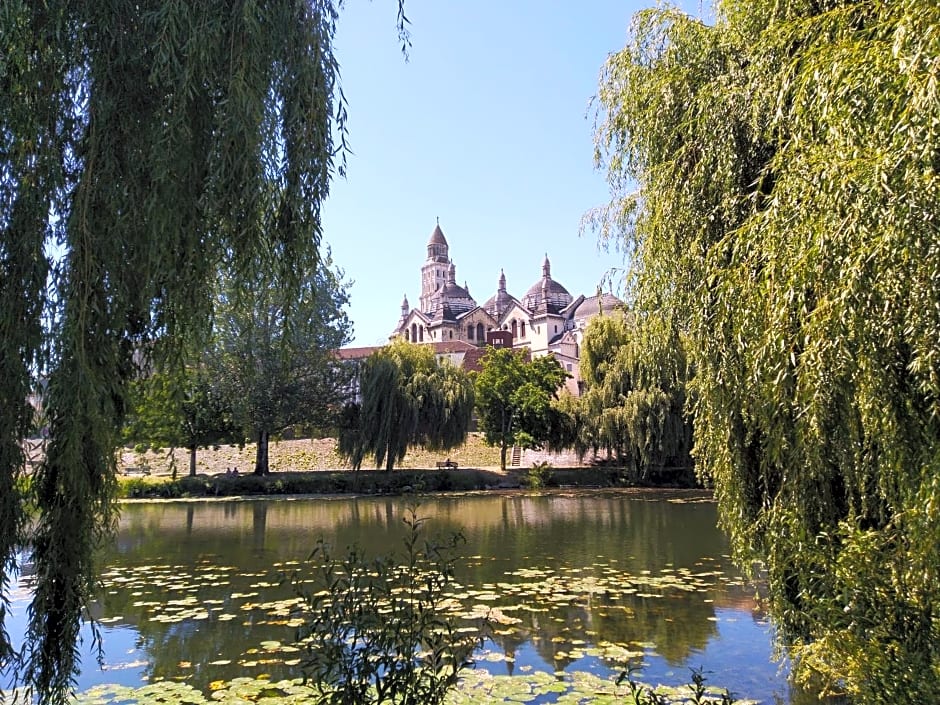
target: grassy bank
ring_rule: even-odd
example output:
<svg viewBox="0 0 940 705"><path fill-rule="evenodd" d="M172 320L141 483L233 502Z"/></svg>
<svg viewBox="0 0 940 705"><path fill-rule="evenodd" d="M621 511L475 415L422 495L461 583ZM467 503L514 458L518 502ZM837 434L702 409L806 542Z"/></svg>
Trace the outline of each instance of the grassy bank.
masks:
<svg viewBox="0 0 940 705"><path fill-rule="evenodd" d="M224 474L184 477L174 480L168 477L122 477L120 484L120 497L125 498L189 498L257 495L267 496L307 494L361 494L368 495L499 490L522 488L533 489L559 487L603 488L637 486L632 477L619 468L543 468L515 469L504 473L494 470L472 468L453 470L397 470L391 473L373 470L348 471L284 472L261 476L246 474L230 476Z"/></svg>
<svg viewBox="0 0 940 705"><path fill-rule="evenodd" d="M349 470L348 466L336 451L336 440L331 438L313 439L281 440L270 444L269 461L272 472L306 472L336 470ZM434 468L437 462L449 457L461 468L478 468L499 467L499 449L485 445L481 434L473 433L462 446L447 452L431 452L418 448L409 451L401 464L396 464L396 469L411 469ZM240 473L250 472L254 466L256 447L254 443L243 446L223 446L197 451L197 473L211 475L223 473L229 468L238 468ZM184 449L169 450L165 449L138 452L125 448L121 458L122 468L145 468L153 475L170 475L174 466L179 475L187 474L189 466L188 452ZM363 465L364 470L370 467L368 462Z"/></svg>

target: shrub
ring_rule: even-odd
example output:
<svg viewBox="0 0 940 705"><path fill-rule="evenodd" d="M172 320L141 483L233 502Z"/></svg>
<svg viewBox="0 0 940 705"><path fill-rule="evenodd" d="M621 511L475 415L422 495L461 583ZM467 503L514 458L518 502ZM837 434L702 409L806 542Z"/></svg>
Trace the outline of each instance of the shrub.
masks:
<svg viewBox="0 0 940 705"><path fill-rule="evenodd" d="M547 461L533 463L524 480L524 484L531 489L539 489L557 484L554 479L553 474L553 466Z"/></svg>
<svg viewBox="0 0 940 705"><path fill-rule="evenodd" d="M334 558L328 546L320 540L308 560L308 575L293 576L292 585L305 604L304 618L308 621L297 636L306 648L301 670L327 705L378 705L385 702L406 705L439 705L457 682L460 672L472 665L472 652L481 644L487 630L486 622L477 629L465 629L457 616L448 612L446 591L453 581L457 546L464 540L458 533L442 544L426 540L422 519L413 510L405 520L407 527L403 557L385 556L370 560L353 547L343 559Z"/></svg>
<svg viewBox="0 0 940 705"><path fill-rule="evenodd" d="M660 692L662 688L654 688L633 679L631 671L624 671L617 680L618 685L626 681L628 689L627 700L628 705L669 705L673 703L683 703L687 705L732 705L735 701L731 693L726 689L722 689L706 686L706 680L703 669L691 669L691 684L675 689L670 689L673 693Z"/></svg>

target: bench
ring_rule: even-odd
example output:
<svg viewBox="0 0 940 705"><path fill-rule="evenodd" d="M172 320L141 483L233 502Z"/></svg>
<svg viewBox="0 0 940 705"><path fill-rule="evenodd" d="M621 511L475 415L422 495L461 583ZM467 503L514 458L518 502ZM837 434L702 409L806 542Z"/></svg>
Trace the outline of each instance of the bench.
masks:
<svg viewBox="0 0 940 705"><path fill-rule="evenodd" d="M124 468L123 474L127 476L134 475L150 475L150 469L145 467L139 467L132 466Z"/></svg>
<svg viewBox="0 0 940 705"><path fill-rule="evenodd" d="M439 461L436 463L437 469L457 469L458 467L457 462L448 459L444 461Z"/></svg>

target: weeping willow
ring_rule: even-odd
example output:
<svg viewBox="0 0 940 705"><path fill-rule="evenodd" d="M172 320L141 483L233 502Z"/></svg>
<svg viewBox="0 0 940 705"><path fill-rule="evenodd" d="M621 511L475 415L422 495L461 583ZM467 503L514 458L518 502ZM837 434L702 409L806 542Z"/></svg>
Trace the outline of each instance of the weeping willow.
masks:
<svg viewBox="0 0 940 705"><path fill-rule="evenodd" d="M578 428L574 446L582 456L590 449L596 453L602 449L645 479L652 471L668 468L683 471L689 481L694 479L690 454L692 426L684 407L689 372L684 342L667 318L638 318L618 312L593 319L586 329L582 343L580 371L586 390L577 402Z"/></svg>
<svg viewBox="0 0 940 705"><path fill-rule="evenodd" d="M208 0L4 1L0 10L0 547L0 578L5 595L23 546L35 577L25 650L17 661L7 631L0 632L0 662L47 702L63 702L78 670L76 639L94 581L93 547L113 527L116 436L127 404L128 382L143 359L175 360L187 342L202 340L212 309L212 283L221 267L245 279L256 263L277 273L284 301L290 301L304 272L315 271L320 240L320 210L345 142L345 111L333 49L337 3L329 0ZM24 497L22 441L30 431L33 412L25 401L40 379L48 380L43 400L50 432L45 458L32 477L32 495ZM35 511L27 531L24 510L28 498ZM8 603L0 605L4 625Z"/></svg>
<svg viewBox="0 0 940 705"><path fill-rule="evenodd" d="M940 231L940 5L930 0L726 0L718 3L713 26L666 7L638 14L626 49L610 58L601 78L598 156L607 169L614 199L598 220L609 237L620 237L633 258L633 285L639 312L673 318L686 330L695 377L691 389L698 470L715 483L721 519L740 562L763 561L770 577L772 608L800 677L830 689L846 689L862 702L933 702L940 698Z"/></svg>
<svg viewBox="0 0 940 705"><path fill-rule="evenodd" d="M438 362L431 347L397 341L373 353L363 362L358 375L360 402L347 409L339 440L338 450L357 470L367 455L372 455L376 466L391 471L396 463L401 463L409 447L419 446L432 451L450 450L465 442L474 405L474 385L465 371L446 361Z"/></svg>

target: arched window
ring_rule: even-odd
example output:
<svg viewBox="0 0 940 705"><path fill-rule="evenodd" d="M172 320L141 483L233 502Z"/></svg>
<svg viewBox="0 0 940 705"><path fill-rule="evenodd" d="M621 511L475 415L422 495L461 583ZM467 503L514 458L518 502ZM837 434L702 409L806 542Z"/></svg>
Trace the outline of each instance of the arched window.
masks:
<svg viewBox="0 0 940 705"><path fill-rule="evenodd" d="M416 324L413 323L411 327L411 342L417 342L417 328Z"/></svg>
<svg viewBox="0 0 940 705"><path fill-rule="evenodd" d="M511 323L511 332L514 339L517 337L517 323L516 319L513 319Z"/></svg>
<svg viewBox="0 0 940 705"><path fill-rule="evenodd" d="M449 339L452 340L453 338L453 330L449 331Z"/></svg>
<svg viewBox="0 0 940 705"><path fill-rule="evenodd" d="M467 328L467 336L469 340L474 340L474 328L473 324L469 324Z"/></svg>
<svg viewBox="0 0 940 705"><path fill-rule="evenodd" d="M404 332L404 337L407 343L410 339L409 335L409 331L407 328Z"/></svg>
<svg viewBox="0 0 940 705"><path fill-rule="evenodd" d="M526 334L526 326L525 321L521 322L521 329L520 336L521 338L525 338Z"/></svg>
<svg viewBox="0 0 940 705"><path fill-rule="evenodd" d="M477 336L478 340L483 341L485 340L484 331L484 329L482 323L478 323L477 326Z"/></svg>
<svg viewBox="0 0 940 705"><path fill-rule="evenodd" d="M418 330L419 334L419 342L423 342L424 340L424 327L422 326L421 328L420 326Z"/></svg>

